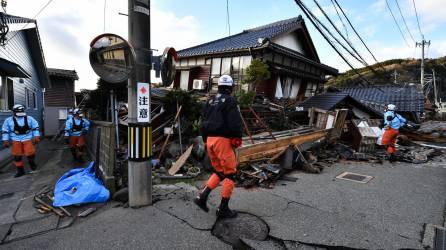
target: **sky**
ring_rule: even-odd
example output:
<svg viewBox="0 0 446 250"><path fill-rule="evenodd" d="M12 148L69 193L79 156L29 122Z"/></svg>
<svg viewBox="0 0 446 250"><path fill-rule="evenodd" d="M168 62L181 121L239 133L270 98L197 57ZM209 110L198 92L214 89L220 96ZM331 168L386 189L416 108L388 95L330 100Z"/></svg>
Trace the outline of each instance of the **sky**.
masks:
<svg viewBox="0 0 446 250"><path fill-rule="evenodd" d="M76 89L94 89L98 78L91 68L88 58L89 44L94 37L104 32L117 34L127 39L127 17L118 13L128 13L126 0L52 0L49 4L36 18L39 29L47 67L77 70L80 79L76 83ZM178 50L227 36L229 32L227 21L226 0L151 0L151 24L152 48L162 52L165 47L172 46ZM410 35L419 43L422 39L418 26L412 0L397 0L410 32L405 27L395 0L387 0L400 26L407 41L406 43L399 32L386 5L386 0L338 0L351 22L372 52L379 61L395 58L421 58L421 49L416 47ZM229 8L230 34L235 34L247 29L300 15L303 16L322 63L337 68L342 72L349 69L348 65L341 59L307 19L293 0L228 0ZM427 40L431 40L431 45L426 51L427 57L434 58L446 55L446 15L444 15L444 0L415 0L421 31ZM9 0L6 10L9 14L33 18L49 0ZM318 2L344 34L348 34L352 43L370 65L374 63L373 59L350 28L345 31L330 0L318 0ZM317 16L327 24L329 24L312 0L302 0ZM354 63L354 67L359 67L359 63Z"/></svg>

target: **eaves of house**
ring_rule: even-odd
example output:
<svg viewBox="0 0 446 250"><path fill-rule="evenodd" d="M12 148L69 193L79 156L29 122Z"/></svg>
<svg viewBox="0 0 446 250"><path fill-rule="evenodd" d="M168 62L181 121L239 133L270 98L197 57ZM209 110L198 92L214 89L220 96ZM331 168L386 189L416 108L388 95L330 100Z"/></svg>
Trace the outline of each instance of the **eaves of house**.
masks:
<svg viewBox="0 0 446 250"><path fill-rule="evenodd" d="M319 57L307 29L304 21L302 17L300 16L293 18L284 20L261 26L256 28L245 30L240 33L203 44L178 51L179 58L197 57L202 56L210 57L217 56L221 56L225 54L238 53L250 53L254 50L268 49L288 55L325 70L328 75L338 75L338 70L327 65L320 63ZM290 49L273 42L273 40L283 35L297 31L299 29L307 55L302 54L297 51Z"/></svg>

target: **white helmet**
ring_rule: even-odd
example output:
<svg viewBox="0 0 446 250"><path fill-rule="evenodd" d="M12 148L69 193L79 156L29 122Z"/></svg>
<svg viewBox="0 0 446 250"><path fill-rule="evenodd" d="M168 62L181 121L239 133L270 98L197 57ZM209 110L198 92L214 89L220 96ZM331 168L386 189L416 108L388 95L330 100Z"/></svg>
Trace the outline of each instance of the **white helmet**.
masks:
<svg viewBox="0 0 446 250"><path fill-rule="evenodd" d="M15 115L20 117L21 116L26 116L25 108L24 106L20 104L15 104L17 105L14 105L12 110Z"/></svg>
<svg viewBox="0 0 446 250"><path fill-rule="evenodd" d="M228 75L222 75L218 80L218 86L226 86L233 87L234 85L234 83L232 77Z"/></svg>
<svg viewBox="0 0 446 250"><path fill-rule="evenodd" d="M387 110L390 111L395 111L396 109L396 105L392 104L388 104L387 106Z"/></svg>

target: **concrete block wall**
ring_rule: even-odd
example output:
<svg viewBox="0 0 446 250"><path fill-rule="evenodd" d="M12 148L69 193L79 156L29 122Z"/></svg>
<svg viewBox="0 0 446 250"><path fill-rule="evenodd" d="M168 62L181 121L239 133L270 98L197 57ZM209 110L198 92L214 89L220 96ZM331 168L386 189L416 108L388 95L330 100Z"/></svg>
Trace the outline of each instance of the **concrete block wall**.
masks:
<svg viewBox="0 0 446 250"><path fill-rule="evenodd" d="M90 130L86 138L88 151L92 158L95 159L98 154L99 157L99 168L100 176L103 180L104 184L109 190L113 194L116 190L116 185L115 181L114 172L116 165L116 141L115 128L112 122L95 121L91 121ZM99 154L96 153L99 149Z"/></svg>

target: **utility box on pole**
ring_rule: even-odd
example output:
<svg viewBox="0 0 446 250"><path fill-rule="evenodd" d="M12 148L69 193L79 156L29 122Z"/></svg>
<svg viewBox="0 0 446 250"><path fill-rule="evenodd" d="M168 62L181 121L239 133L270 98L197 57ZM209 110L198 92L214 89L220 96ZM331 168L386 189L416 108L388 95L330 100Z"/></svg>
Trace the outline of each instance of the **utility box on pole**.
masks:
<svg viewBox="0 0 446 250"><path fill-rule="evenodd" d="M130 207L138 207L152 204L152 197L151 164L150 160L151 154L151 147L150 88L151 78L150 80L152 54L150 42L150 0L128 0L128 32L129 42L134 49L136 58L135 63L135 71L128 81L128 121L129 127L128 134L129 156L128 169L129 191L129 203ZM138 100L138 90L143 94L148 93L149 99ZM137 89L139 84L141 89Z"/></svg>

